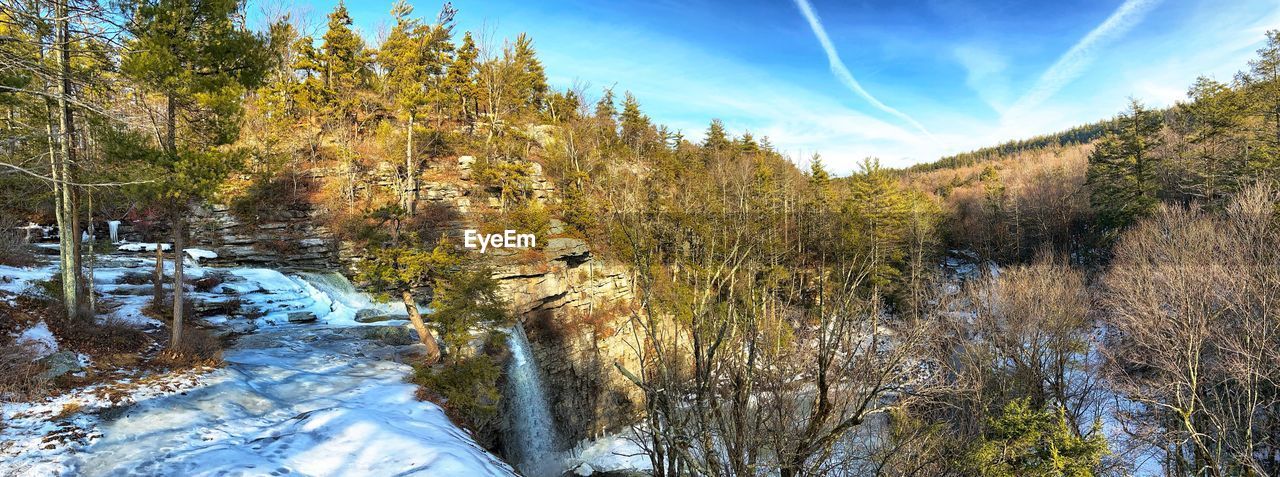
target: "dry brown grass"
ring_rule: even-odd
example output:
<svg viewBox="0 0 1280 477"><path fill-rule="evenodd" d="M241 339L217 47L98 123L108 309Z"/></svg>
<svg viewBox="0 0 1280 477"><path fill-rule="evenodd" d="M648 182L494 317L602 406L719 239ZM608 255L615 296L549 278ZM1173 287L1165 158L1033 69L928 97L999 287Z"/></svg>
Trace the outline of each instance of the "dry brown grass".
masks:
<svg viewBox="0 0 1280 477"><path fill-rule="evenodd" d="M191 368L207 366L219 366L222 362L223 343L206 330L192 327L184 331L181 343L177 346L171 346L156 358L156 364L173 368Z"/></svg>
<svg viewBox="0 0 1280 477"><path fill-rule="evenodd" d="M45 371L45 366L31 360L33 352L27 347L14 344L0 345L0 401L29 401L47 395L50 385L48 380L39 375Z"/></svg>
<svg viewBox="0 0 1280 477"><path fill-rule="evenodd" d="M48 320L49 327L63 347L94 356L122 353L141 353L153 340L143 332L120 322L112 321L101 323L92 323L72 322L64 318Z"/></svg>

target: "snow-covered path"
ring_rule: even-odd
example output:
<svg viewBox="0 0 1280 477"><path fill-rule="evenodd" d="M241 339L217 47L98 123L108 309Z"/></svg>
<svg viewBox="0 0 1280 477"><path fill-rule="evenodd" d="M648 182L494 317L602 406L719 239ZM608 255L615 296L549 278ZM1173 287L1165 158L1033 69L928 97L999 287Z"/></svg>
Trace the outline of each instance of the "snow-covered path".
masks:
<svg viewBox="0 0 1280 477"><path fill-rule="evenodd" d="M74 475L111 475L512 475L509 467L483 450L449 420L437 406L414 399L414 386L403 381L409 366L370 357L378 351L363 335L363 328L330 328L297 326L284 327L244 337L225 357L227 366L202 378L203 385L180 394L143 401L97 428L103 436L69 462Z"/></svg>

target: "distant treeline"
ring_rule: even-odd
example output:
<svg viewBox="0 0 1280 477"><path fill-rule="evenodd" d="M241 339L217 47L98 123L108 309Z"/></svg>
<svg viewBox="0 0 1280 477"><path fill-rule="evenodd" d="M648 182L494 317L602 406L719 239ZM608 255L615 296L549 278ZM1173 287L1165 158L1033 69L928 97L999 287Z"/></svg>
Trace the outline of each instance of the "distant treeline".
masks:
<svg viewBox="0 0 1280 477"><path fill-rule="evenodd" d="M976 150L945 157L933 162L917 164L907 168L907 172L926 172L941 169L958 168L1000 159L1019 153L1052 147L1085 144L1101 136L1114 125L1114 119L1107 119L1092 123L1073 127L1064 131L1017 140L1010 141L994 146L981 148Z"/></svg>

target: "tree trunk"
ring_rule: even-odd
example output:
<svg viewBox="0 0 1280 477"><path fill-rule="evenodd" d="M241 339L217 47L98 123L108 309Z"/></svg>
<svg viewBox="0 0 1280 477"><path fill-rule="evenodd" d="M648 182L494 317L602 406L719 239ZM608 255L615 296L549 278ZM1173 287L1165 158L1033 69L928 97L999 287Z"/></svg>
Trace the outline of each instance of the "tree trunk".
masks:
<svg viewBox="0 0 1280 477"><path fill-rule="evenodd" d="M402 300L405 306L411 322L418 334L420 340L427 348L426 364L434 364L439 360L441 352L434 336L426 326L420 314L416 304L409 290L402 290Z"/></svg>
<svg viewBox="0 0 1280 477"><path fill-rule="evenodd" d="M177 155L176 146L176 97L172 92L166 95L167 102L166 107L166 144L164 144L167 153L176 160Z"/></svg>
<svg viewBox="0 0 1280 477"><path fill-rule="evenodd" d="M156 245L153 276L153 301L152 306L156 313L161 313L162 311L164 297L163 282L163 272L164 256L161 243L158 241L154 244Z"/></svg>
<svg viewBox="0 0 1280 477"><path fill-rule="evenodd" d="M408 215L413 216L416 208L417 188L417 174L413 158L413 143L414 115L410 111L407 129L406 154L406 181L405 202L404 206Z"/></svg>
<svg viewBox="0 0 1280 477"><path fill-rule="evenodd" d="M86 292L81 265L82 254L78 208L75 191L69 183L73 181L72 168L75 162L74 149L75 130L71 105L69 99L72 92L70 73L70 43L69 22L66 1L57 1L55 5L56 34L58 46L56 60L58 67L57 80L59 120L59 162L61 183L57 184L63 221L60 225L60 238L70 243L62 243L67 257L62 260L64 266L62 270L64 303L69 317L79 320L91 318L91 314L87 308Z"/></svg>
<svg viewBox="0 0 1280 477"><path fill-rule="evenodd" d="M173 287L173 308L172 335L170 349L176 349L181 346L181 340L183 331L184 309L183 261L185 233L185 222L181 211L176 211L174 221L174 265L175 269Z"/></svg>

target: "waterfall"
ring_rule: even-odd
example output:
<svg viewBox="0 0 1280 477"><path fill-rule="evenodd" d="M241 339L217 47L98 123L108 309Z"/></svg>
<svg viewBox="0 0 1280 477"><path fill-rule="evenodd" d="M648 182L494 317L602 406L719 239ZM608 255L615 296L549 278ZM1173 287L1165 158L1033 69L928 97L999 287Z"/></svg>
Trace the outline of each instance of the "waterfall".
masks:
<svg viewBox="0 0 1280 477"><path fill-rule="evenodd" d="M331 313L337 318L348 320L354 319L360 311L371 311L378 315L401 316L406 314L404 307L398 301L385 303L375 302L369 294L358 291L350 281L342 274L335 272L323 273L299 273L300 277L308 284L327 298L331 302ZM419 303L419 308L425 312L429 311Z"/></svg>
<svg viewBox="0 0 1280 477"><path fill-rule="evenodd" d="M119 243L118 228L122 221L116 220L108 221L109 234L110 242L113 244Z"/></svg>
<svg viewBox="0 0 1280 477"><path fill-rule="evenodd" d="M512 354L508 367L507 411L510 428L506 444L507 458L527 477L547 477L558 476L563 471L560 456L554 451L557 440L554 421L551 415L548 401L537 366L530 351L527 337L521 324L512 328L507 340Z"/></svg>

